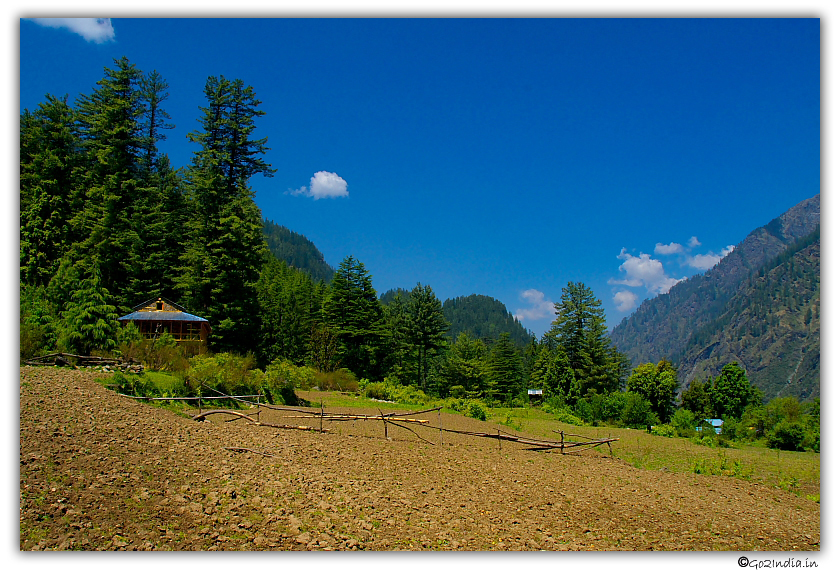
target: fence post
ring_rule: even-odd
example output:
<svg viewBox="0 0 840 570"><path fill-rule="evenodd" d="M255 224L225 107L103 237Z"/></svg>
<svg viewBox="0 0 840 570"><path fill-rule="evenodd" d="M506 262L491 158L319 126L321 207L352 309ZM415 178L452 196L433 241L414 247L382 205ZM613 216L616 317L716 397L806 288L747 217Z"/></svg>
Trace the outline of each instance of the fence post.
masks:
<svg viewBox="0 0 840 570"><path fill-rule="evenodd" d="M438 409L439 423L440 444L441 446L443 445L442 432L442 426L441 411L442 410Z"/></svg>
<svg viewBox="0 0 840 570"><path fill-rule="evenodd" d="M322 434L323 432L323 423L324 413L323 396L321 399L321 407L320 422L320 426L319 430Z"/></svg>
<svg viewBox="0 0 840 570"><path fill-rule="evenodd" d="M501 444L502 442L500 435L500 431L497 427L497 434L499 451L501 452L502 446Z"/></svg>
<svg viewBox="0 0 840 570"><path fill-rule="evenodd" d="M561 454L564 454L564 432L562 431L560 432L561 438Z"/></svg>

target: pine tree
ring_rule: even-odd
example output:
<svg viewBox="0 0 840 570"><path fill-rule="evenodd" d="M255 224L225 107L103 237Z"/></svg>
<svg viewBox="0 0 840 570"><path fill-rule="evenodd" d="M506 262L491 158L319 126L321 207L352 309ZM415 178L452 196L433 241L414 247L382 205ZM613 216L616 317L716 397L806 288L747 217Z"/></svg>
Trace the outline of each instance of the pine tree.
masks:
<svg viewBox="0 0 840 570"><path fill-rule="evenodd" d="M138 93L141 72L124 57L115 61L116 69L105 68L105 75L92 95L83 95L78 105L82 138L86 160L80 167L80 180L87 193L84 209L80 210L75 222L85 238L78 246L76 254L78 258L96 257L101 268L103 285L114 293L120 310L126 310L137 301L131 289L132 278L140 270L136 252L140 250L139 237L132 222L138 193L142 139L139 120L143 112Z"/></svg>
<svg viewBox="0 0 840 570"><path fill-rule="evenodd" d="M406 384L410 383L409 372L409 363L412 347L409 340L411 333L410 317L408 311L408 291L401 291L393 294L383 308L385 324L387 352L387 362L386 366L390 375L398 379L401 383ZM385 294L380 299L384 304Z"/></svg>
<svg viewBox="0 0 840 570"><path fill-rule="evenodd" d="M47 94L47 101L40 104L34 113L25 110L20 119L20 278L22 283L45 286L56 272L60 260L79 237L71 224L75 212L83 207L77 179L77 169L81 156L75 110L68 105L66 96L60 99Z"/></svg>
<svg viewBox="0 0 840 570"><path fill-rule="evenodd" d="M253 140L254 118L265 114L255 108L261 103L254 97L252 88L244 86L241 80L230 81L222 77L210 77L204 87L208 106L202 107L201 130L190 133L188 139L199 144L186 177L186 192L190 217L186 226L188 244L181 256L181 275L176 279L175 288L181 292L183 303L212 322L214 327L210 343L218 350L244 351L253 349L259 326L257 311L258 304L256 287L266 248L262 233L262 217L248 184L250 177L256 174L271 176L274 171L258 156L266 151L265 139Z"/></svg>
<svg viewBox="0 0 840 570"><path fill-rule="evenodd" d="M335 332L341 347L340 355L342 366L346 367L358 377L373 380L382 378L385 372L384 350L385 346L384 314L372 284L372 279L362 263L351 255L344 259L332 279L323 307L324 320Z"/></svg>
<svg viewBox="0 0 840 570"><path fill-rule="evenodd" d="M606 322L601 303L594 295L591 290L582 283L569 282L562 292L561 301L555 304L557 316L548 334L565 353L575 377L575 384L579 387L580 393L569 395L573 398L584 395L591 390L600 393L608 393L616 390L620 384L622 371L626 368L626 359L622 359L619 353L611 348L611 343L607 335Z"/></svg>
<svg viewBox="0 0 840 570"><path fill-rule="evenodd" d="M309 355L311 335L320 301L316 294L316 285L307 274L289 266L271 255L267 255L267 259L262 269L257 285L257 292L261 325L260 330L258 358L260 363L267 364L278 358L286 359L299 366L304 365Z"/></svg>
<svg viewBox="0 0 840 570"><path fill-rule="evenodd" d="M116 338L118 327L116 307L108 302L109 295L102 282L98 266L94 263L88 277L77 284L78 288L73 294L63 313L63 334L60 342L66 350L85 355L96 349L108 351L116 348Z"/></svg>
<svg viewBox="0 0 840 570"><path fill-rule="evenodd" d="M493 385L493 395L497 400L510 401L522 395L524 391L523 378L522 357L510 338L510 334L506 332L501 334L490 350L489 361L491 381Z"/></svg>
<svg viewBox="0 0 840 570"><path fill-rule="evenodd" d="M409 296L407 310L409 322L408 342L412 345L416 356L417 373L416 382L423 391L428 391L428 377L431 360L439 354L446 343L445 336L449 326L444 317L441 303L437 298L429 285L424 286L418 283Z"/></svg>
<svg viewBox="0 0 840 570"><path fill-rule="evenodd" d="M161 105L169 98L168 89L169 85L155 69L150 73L140 78L139 89L139 96L143 110L141 125L141 154L140 158L142 171L147 176L156 169L158 162L158 152L157 143L166 140L166 136L163 131L175 128L174 124L166 122L172 118Z"/></svg>
<svg viewBox="0 0 840 570"><path fill-rule="evenodd" d="M451 395L455 395L450 392L454 386L458 386L462 388L465 395L471 398L481 398L489 395L489 391L491 384L491 374L487 348L481 340L473 338L468 332L461 332L449 352L443 366L442 374L447 392ZM442 396L447 394L441 392Z"/></svg>

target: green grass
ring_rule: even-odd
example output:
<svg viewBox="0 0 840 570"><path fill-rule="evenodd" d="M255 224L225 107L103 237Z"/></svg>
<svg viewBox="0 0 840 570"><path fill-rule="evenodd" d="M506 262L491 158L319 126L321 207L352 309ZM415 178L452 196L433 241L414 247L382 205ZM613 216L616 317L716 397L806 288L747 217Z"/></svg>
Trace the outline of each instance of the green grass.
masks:
<svg viewBox="0 0 840 570"><path fill-rule="evenodd" d="M644 431L611 426L575 426L558 422L553 415L533 407L519 408L494 407L489 409L488 423L546 439L560 439L559 431L564 431L567 439L580 435L593 438L619 437L619 441L612 443L611 448L615 456L640 469L718 476L734 477L786 490L819 501L820 483L820 455L812 452L798 452L774 450L760 445L733 443L731 448L709 447L697 444L689 439L677 437L669 438L649 434ZM313 406L319 406L322 398L325 408L363 408L389 410L419 410L440 405L434 402L424 405L396 404L372 401L364 397L330 392L305 392L302 396L311 401ZM598 452L608 455L610 450L603 445ZM458 413L444 408L444 413Z"/></svg>

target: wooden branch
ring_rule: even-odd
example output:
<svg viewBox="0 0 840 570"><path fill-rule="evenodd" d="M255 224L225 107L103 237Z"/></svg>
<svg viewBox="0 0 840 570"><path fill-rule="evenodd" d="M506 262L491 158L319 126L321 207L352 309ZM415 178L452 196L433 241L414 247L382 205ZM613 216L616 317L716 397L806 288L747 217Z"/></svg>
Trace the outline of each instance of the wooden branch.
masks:
<svg viewBox="0 0 840 570"><path fill-rule="evenodd" d="M389 423L393 423L393 425L406 429L411 432L417 437L421 440L427 443L434 445L433 443L427 440L421 436L416 432L407 426L402 424L394 423L395 419L388 419L384 421L386 421Z"/></svg>
<svg viewBox="0 0 840 570"><path fill-rule="evenodd" d="M202 421L205 417L216 414L226 414L230 415L237 416L237 419L245 419L257 425L261 424L255 420L248 415L237 412L230 410L224 410L218 409L216 410L209 410L197 415L196 415L191 418L196 421Z"/></svg>
<svg viewBox="0 0 840 570"><path fill-rule="evenodd" d="M238 447L224 447L223 449L241 453L242 452L249 452L261 455L268 457L273 457L273 455L248 448Z"/></svg>
<svg viewBox="0 0 840 570"><path fill-rule="evenodd" d="M292 429L306 431L320 431L326 433L331 431L327 428L320 429L315 427L309 426L295 426L279 424L261 423L256 423L256 425L267 427L277 428L282 429Z"/></svg>
<svg viewBox="0 0 840 570"><path fill-rule="evenodd" d="M421 424L429 423L429 420L422 419L408 418L391 417L386 414L385 416L348 415L332 415L327 413L323 415L323 419L330 421L344 421L367 420L372 420L381 421L383 417L392 422L422 423ZM316 415L285 415L279 417L292 419L313 418L320 417L320 413Z"/></svg>

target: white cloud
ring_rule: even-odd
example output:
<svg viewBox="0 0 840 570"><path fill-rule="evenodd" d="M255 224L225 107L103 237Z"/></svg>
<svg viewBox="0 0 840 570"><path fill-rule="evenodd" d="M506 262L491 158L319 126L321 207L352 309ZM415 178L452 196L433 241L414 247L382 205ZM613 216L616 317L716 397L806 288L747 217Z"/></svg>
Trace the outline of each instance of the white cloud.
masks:
<svg viewBox="0 0 840 570"><path fill-rule="evenodd" d="M642 253L637 257L627 253L623 247L617 258L624 260L619 269L627 274L627 279L619 280L609 280L610 284L637 287L644 286L648 292L658 294L668 292L671 287L682 280L673 278L667 275L661 262L653 258L648 254Z"/></svg>
<svg viewBox="0 0 840 570"><path fill-rule="evenodd" d="M671 242L668 246L661 243L657 243L655 247L655 254L665 255L669 255L674 254L681 253L685 250L682 245L677 243Z"/></svg>
<svg viewBox="0 0 840 570"><path fill-rule="evenodd" d="M530 308L521 309L517 309L513 317L520 321L529 320L537 320L555 316L555 306L553 302L546 299L544 293L535 289L530 289L520 293L520 299L530 304Z"/></svg>
<svg viewBox="0 0 840 570"><path fill-rule="evenodd" d="M699 246L701 243L696 236L692 236L689 241L688 246L689 249Z"/></svg>
<svg viewBox="0 0 840 570"><path fill-rule="evenodd" d="M617 308L621 312L627 312L635 308L638 297L635 293L626 290L622 290L615 293L613 297L613 301Z"/></svg>
<svg viewBox="0 0 840 570"><path fill-rule="evenodd" d="M296 190L290 190L286 193L293 195L303 195L314 199L348 197L347 182L335 173L324 171L318 171L311 178L309 187L304 186Z"/></svg>
<svg viewBox="0 0 840 570"><path fill-rule="evenodd" d="M705 254L699 254L694 256L690 256L687 261L688 265L694 268L705 271L715 266L722 258L726 256L734 250L734 245L729 245L721 250L719 254L716 254L712 252Z"/></svg>
<svg viewBox="0 0 840 570"><path fill-rule="evenodd" d="M64 28L83 37L86 41L97 43L102 43L115 40L115 33L110 18L34 18L33 21L38 24L46 27L59 28Z"/></svg>

